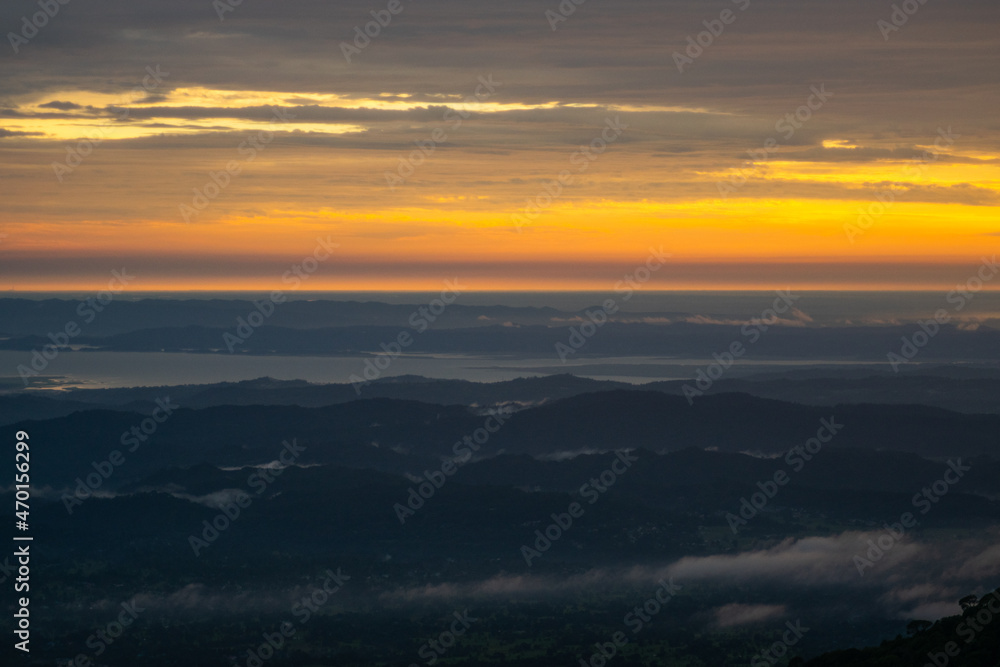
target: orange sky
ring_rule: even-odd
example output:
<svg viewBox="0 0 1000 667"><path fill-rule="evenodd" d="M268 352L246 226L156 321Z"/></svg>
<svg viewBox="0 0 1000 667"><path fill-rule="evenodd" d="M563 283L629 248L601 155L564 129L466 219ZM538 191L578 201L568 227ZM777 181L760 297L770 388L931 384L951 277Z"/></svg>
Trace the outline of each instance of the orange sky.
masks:
<svg viewBox="0 0 1000 667"><path fill-rule="evenodd" d="M177 20L202 32L184 33L185 49L141 39L63 46L57 38L26 48L0 76L5 112L0 118L0 286L20 291L97 289L111 269L125 264L139 276L134 289L280 289L284 271L311 253L322 236L339 246L303 289L427 290L458 274L475 289L604 289L644 260L651 245L671 254L670 265L651 278L654 289L945 289L1000 247L1000 140L991 111L997 99L996 75L977 54L996 46L997 36L973 16L927 8L928 24L915 25L886 45L880 35L814 8L817 30L854 50L833 54L805 29L787 33L781 54L761 48L782 19L762 8L682 76L646 37L643 15L632 16L633 51L614 51L597 37L621 37L622 26L582 15L555 35L511 33L511 44L538 43L535 51L501 57L472 41L453 41L448 66L414 42L386 37L365 63L329 60L329 37L304 31L296 41L277 38L258 46L277 65L268 70L230 61L252 30L268 19L249 8L218 27L182 13ZM99 65L112 54L159 66L165 74L151 85L148 67ZM438 16L413 17L457 35L470 28ZM675 23L697 18L698 6L677 5ZM504 20L533 26L532 13L513 11ZM61 75L75 47L84 53ZM914 53L920 43L949 49ZM101 8L89 18L100 28Z"/></svg>

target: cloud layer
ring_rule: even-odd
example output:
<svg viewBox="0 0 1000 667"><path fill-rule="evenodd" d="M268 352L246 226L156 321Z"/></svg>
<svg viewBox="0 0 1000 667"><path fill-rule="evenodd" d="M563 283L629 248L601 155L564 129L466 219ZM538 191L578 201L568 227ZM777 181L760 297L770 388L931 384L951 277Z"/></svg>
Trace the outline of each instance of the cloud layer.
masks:
<svg viewBox="0 0 1000 667"><path fill-rule="evenodd" d="M563 22L550 21L559 3L516 0L502 4L436 0L409 3L347 60L344 49L384 7L366 2L245 3L221 14L206 1L68 3L35 32L24 23L39 7L20 0L0 7L0 24L11 34L0 54L0 188L7 214L3 261L34 255L31 270L0 268L0 273L29 288L92 280L104 254L134 256L152 288L184 285L153 261L153 254L191 278L225 288L270 276L212 269L196 251L290 257L307 251L316 231L336 232L361 284L372 284L384 264L399 265L395 244L435 265L528 259L535 267L524 280L556 287L576 279L572 271L548 275L539 267L573 259L594 274L599 257L627 264L645 245L670 241L676 257L705 265L721 259L812 263L814 280L843 283L845 277L822 268L824 261L910 262L898 279L868 278L884 285L920 280L919 262L961 266L983 247L996 247L995 208L1000 190L999 73L993 64L1000 8L985 0L960 4L926 3L897 30L886 33L877 22L892 19L892 3L633 1L583 4ZM844 231L896 184L892 207L859 239ZM39 248L80 258L71 277L51 275L58 261L36 258ZM600 143L608 121L628 126L613 143ZM229 165L238 169L214 197L212 180ZM715 37L708 34L724 10L736 17ZM574 178L553 197L551 183L567 170ZM940 129L955 133L954 144L935 148ZM701 278L702 285L733 286L731 277ZM404 270L394 286L427 280ZM511 221L539 209L520 233ZM680 72L674 54L697 54ZM349 286L332 276L321 287ZM484 274L478 287L497 284Z"/></svg>

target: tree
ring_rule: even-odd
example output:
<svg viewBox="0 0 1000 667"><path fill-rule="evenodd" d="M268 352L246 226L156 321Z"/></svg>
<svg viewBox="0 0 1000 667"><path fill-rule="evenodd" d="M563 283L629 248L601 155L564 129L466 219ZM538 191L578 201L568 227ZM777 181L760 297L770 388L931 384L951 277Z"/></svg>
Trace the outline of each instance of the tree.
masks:
<svg viewBox="0 0 1000 667"><path fill-rule="evenodd" d="M907 625L906 630L908 635L914 635L927 630L932 627L932 623L925 620L912 620Z"/></svg>
<svg viewBox="0 0 1000 667"><path fill-rule="evenodd" d="M979 602L977 595L971 594L962 598L958 601L963 611L967 611L977 606Z"/></svg>

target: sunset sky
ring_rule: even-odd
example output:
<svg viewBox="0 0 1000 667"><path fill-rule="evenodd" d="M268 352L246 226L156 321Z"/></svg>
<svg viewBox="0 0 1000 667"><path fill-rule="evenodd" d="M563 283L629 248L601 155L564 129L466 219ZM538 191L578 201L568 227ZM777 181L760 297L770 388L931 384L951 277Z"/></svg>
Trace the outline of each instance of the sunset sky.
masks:
<svg viewBox="0 0 1000 667"><path fill-rule="evenodd" d="M137 276L132 289L278 289L282 274L327 238L339 248L309 279L307 289L426 290L457 276L472 289L606 289L645 260L652 246L672 255L648 286L657 289L948 289L1000 249L1000 6L993 0L927 0L894 31L892 1L745 0L716 2L587 0L557 24L558 1L407 0L364 49L343 49L389 0L332 2L244 0L238 7L208 0L67 2L34 33L22 21L41 10L36 2L15 0L0 9L0 290L98 289L122 265ZM723 30L679 71L676 58L706 26Z"/></svg>

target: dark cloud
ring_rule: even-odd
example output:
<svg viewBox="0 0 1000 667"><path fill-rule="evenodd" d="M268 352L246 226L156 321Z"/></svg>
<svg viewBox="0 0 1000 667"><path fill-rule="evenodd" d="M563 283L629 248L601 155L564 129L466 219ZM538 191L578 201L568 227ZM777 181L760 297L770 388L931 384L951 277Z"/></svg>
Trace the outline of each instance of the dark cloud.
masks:
<svg viewBox="0 0 1000 667"><path fill-rule="evenodd" d="M0 127L0 138L16 137L29 136L38 136L44 133L39 132L17 131L8 130Z"/></svg>
<svg viewBox="0 0 1000 667"><path fill-rule="evenodd" d="M52 108L65 111L84 108L80 105L72 102L64 101L55 101L55 100L43 104L37 105L41 108Z"/></svg>
<svg viewBox="0 0 1000 667"><path fill-rule="evenodd" d="M818 146L805 150L780 152L780 159L786 161L831 162L855 162L859 163L881 161L917 161L926 159L926 150L915 146L888 148L866 147L824 147ZM939 153L932 160L933 162L957 164L1000 164L1000 159L981 159L957 155L953 156Z"/></svg>
<svg viewBox="0 0 1000 667"><path fill-rule="evenodd" d="M18 67L0 67L0 99L76 89L124 94L142 81L145 66L160 64L170 73L169 85L284 92L287 103L296 107L296 95L312 92L432 103L435 94L468 95L480 75L493 73L505 83L499 101L538 104L549 102L702 107L729 112L763 132L779 117L802 104L812 84L824 83L836 95L805 130L812 145L834 124L852 128L854 135L872 136L917 123L949 123L982 130L992 124L1000 74L989 54L996 45L995 27L1000 11L996 3L974 0L959 6L929 3L886 43L875 24L892 9L857 0L832 3L785 0L751 4L683 74L677 71L671 56L731 2L626 0L613 3L586 3L553 33L544 13L558 4L525 0L497 3L431 0L409 3L350 65L341 55L340 42L353 40L354 28L370 20L371 3L366 0L333 3L307 0L280 6L245 2L220 21L211 3L200 0L171 2L113 0L95 5L67 5L17 54L2 50L0 59L16 60ZM0 24L17 27L23 16L38 10L34 2L18 0L0 8ZM392 113L314 109L313 116L386 120ZM684 123L664 124L666 133L684 139ZM976 139L1000 146L997 127ZM529 120L548 123L558 114L524 113ZM145 102L162 102L162 90ZM216 110L204 109L205 118L218 117ZM851 159L833 151L829 159Z"/></svg>

